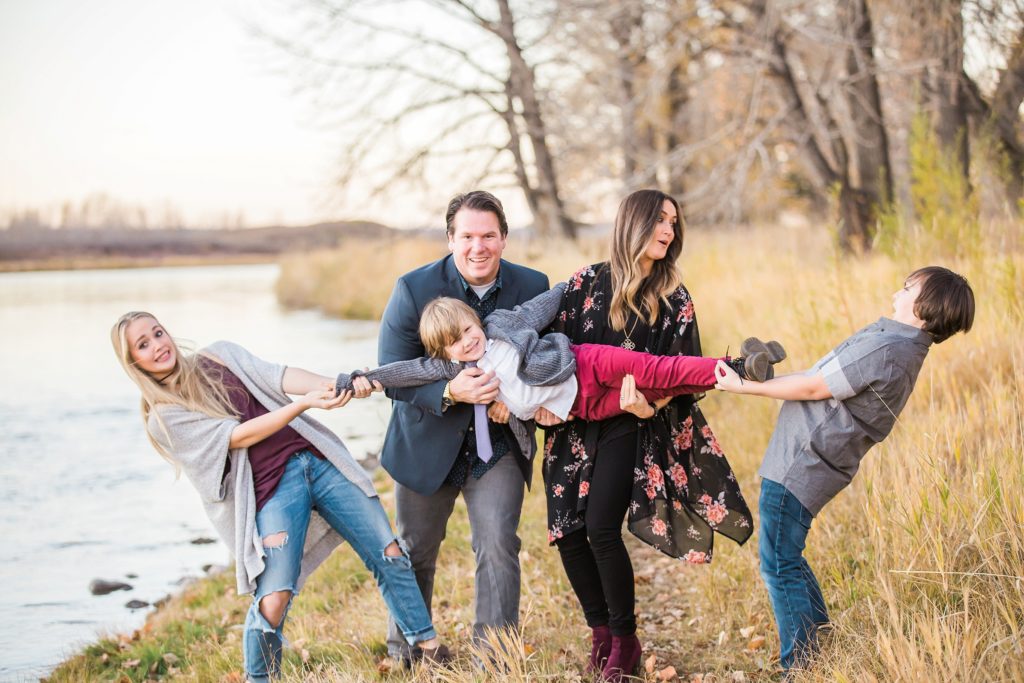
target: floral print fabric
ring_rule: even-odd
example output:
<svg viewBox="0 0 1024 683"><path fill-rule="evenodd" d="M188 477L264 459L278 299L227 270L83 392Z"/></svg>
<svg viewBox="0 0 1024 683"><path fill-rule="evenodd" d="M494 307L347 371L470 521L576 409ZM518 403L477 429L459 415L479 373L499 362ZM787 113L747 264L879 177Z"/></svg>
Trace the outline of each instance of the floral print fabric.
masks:
<svg viewBox="0 0 1024 683"><path fill-rule="evenodd" d="M711 562L715 530L741 544L752 534L752 519L733 472L718 441L697 405L696 396L679 396L649 420L638 420L637 448L627 528L640 539L668 555L694 563ZM598 423L574 420L546 431L543 469L548 508L548 539L550 543L584 526L583 514L588 504L601 504L588 499L592 471L597 452ZM573 343L621 345L627 335L611 329L607 321L611 290L610 271L605 263L583 268L571 277L552 330L566 334ZM682 285L660 304L658 321L648 329L645 351L659 355L702 355L692 299ZM631 329L636 318L632 317L626 328Z"/></svg>

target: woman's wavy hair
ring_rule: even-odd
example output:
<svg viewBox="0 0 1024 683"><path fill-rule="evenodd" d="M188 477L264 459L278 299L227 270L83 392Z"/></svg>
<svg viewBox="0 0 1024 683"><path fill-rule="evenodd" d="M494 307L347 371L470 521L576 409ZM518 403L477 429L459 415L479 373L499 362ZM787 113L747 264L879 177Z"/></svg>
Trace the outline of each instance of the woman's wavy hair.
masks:
<svg viewBox="0 0 1024 683"><path fill-rule="evenodd" d="M158 453L168 461L175 464L171 453L150 430L149 419L152 414L164 432L166 444L170 444L170 436L163 421L155 407L162 404L180 406L190 411L199 412L215 417L238 418L238 414L230 400L221 375L209 364L204 365L199 362L199 356L191 352L183 353L181 345L168 332L168 337L175 348L177 360L175 367L169 375L159 380L137 366L127 339L127 328L133 322L142 318L150 318L158 322L150 312L134 311L122 315L111 329L111 341L118 360L128 376L141 391L141 413L147 436Z"/></svg>
<svg viewBox="0 0 1024 683"><path fill-rule="evenodd" d="M631 312L651 326L657 321L659 301L667 302L667 298L682 282L676 264L682 250L684 233L683 221L678 202L669 195L658 190L637 190L625 198L619 206L612 235L610 266L612 289L612 297L609 307L609 322L615 331L624 331ZM648 277L643 276L639 263L649 245L666 199L675 207L678 219L674 232L674 238L663 259L655 261Z"/></svg>

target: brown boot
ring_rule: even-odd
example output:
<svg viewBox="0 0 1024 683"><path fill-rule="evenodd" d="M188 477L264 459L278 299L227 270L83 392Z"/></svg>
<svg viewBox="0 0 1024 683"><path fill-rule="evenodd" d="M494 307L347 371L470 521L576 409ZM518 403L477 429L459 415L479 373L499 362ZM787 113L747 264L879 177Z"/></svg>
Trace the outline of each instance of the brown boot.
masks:
<svg viewBox="0 0 1024 683"><path fill-rule="evenodd" d="M433 649L422 648L422 656L420 660L423 665L428 669L443 668L455 660L455 655L451 652L447 646L442 644Z"/></svg>

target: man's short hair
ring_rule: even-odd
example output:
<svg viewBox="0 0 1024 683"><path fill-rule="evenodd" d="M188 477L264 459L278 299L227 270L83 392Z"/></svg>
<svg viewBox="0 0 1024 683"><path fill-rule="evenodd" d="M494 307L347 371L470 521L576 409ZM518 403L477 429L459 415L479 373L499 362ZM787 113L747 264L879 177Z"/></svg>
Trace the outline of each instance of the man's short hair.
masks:
<svg viewBox="0 0 1024 683"><path fill-rule="evenodd" d="M429 302L424 308L420 318L419 329L420 338L428 355L437 358L447 358L445 349L460 338L467 323L482 325L479 316L469 305L462 301L451 297L438 297Z"/></svg>
<svg viewBox="0 0 1024 683"><path fill-rule="evenodd" d="M450 200L446 214L446 231L450 238L454 233L454 219L458 211L464 208L496 214L499 224L501 237L507 237L508 226L502 204L495 196L488 192L480 190L475 190L467 193L457 195Z"/></svg>
<svg viewBox="0 0 1024 683"><path fill-rule="evenodd" d="M946 268L938 266L928 266L915 271L906 278L907 283L920 281L920 291L914 303L914 314L925 323L923 329L931 335L935 343L940 343L959 331L967 332L972 328L975 311L975 302L973 290L965 277Z"/></svg>

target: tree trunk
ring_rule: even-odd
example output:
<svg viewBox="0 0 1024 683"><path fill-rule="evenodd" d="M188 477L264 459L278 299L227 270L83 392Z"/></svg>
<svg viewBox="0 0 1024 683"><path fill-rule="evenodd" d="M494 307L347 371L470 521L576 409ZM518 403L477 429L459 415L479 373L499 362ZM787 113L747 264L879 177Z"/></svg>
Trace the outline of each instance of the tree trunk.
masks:
<svg viewBox="0 0 1024 683"><path fill-rule="evenodd" d="M851 39L846 62L846 67L849 84L846 91L853 129L851 137L856 176L852 187L850 183L845 183L840 196L843 225L840 232L840 243L846 248L870 248L879 209L889 201L893 195L888 136L884 121L874 53L874 36L870 14L865 0L842 0L841 14L846 20Z"/></svg>
<svg viewBox="0 0 1024 683"><path fill-rule="evenodd" d="M642 21L642 10L633 3L627 3L613 13L610 24L612 36L617 46L615 63L621 101L619 106L623 165L622 172L622 183L626 193L638 188L636 176L637 168L644 163L644 156L641 152L636 86L638 69L645 58L633 45L634 30L639 29Z"/></svg>
<svg viewBox="0 0 1024 683"><path fill-rule="evenodd" d="M683 146L685 130L681 115L688 102L689 94L683 74L683 63L678 63L672 67L669 77L667 91L664 95L667 99L667 131L666 150L670 155L673 149ZM666 168L667 180L667 193L678 199L684 195L685 187L682 168L678 168L669 163Z"/></svg>
<svg viewBox="0 0 1024 683"><path fill-rule="evenodd" d="M536 200L537 212L534 216L538 231L542 234L560 234L574 240L577 233L575 223L567 216L559 193L554 161L546 140L546 131L537 93L535 73L525 60L515 34L514 20L507 0L498 0L500 15L500 33L506 47L510 65L510 75L509 82L515 98L520 102L527 137L530 142L536 167Z"/></svg>
<svg viewBox="0 0 1024 683"><path fill-rule="evenodd" d="M1020 120L1019 109L1024 98L1024 28L1018 35L1016 44L1007 62L1007 66L1000 79L993 97L990 118L1003 151L1007 158L1011 176L1008 180L1008 193L1012 202L1017 205L1024 192L1024 145L1019 134Z"/></svg>
<svg viewBox="0 0 1024 683"><path fill-rule="evenodd" d="M933 129L942 148L948 154L954 154L965 179L969 177L969 145L967 125L967 109L966 90L961 78L963 70L963 36L962 0L915 0L917 12L912 13L920 29L923 42L923 56L932 63L925 70L923 82L926 100L925 105L930 114Z"/></svg>

